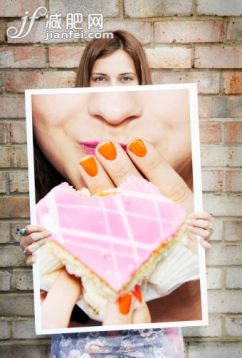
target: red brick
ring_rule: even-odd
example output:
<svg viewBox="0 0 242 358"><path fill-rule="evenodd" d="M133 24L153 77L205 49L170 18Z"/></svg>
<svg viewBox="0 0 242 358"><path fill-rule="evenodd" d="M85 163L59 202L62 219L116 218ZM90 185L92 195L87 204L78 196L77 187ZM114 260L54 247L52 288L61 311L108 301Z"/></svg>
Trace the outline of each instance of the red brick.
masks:
<svg viewBox="0 0 242 358"><path fill-rule="evenodd" d="M29 217L29 201L28 197L21 196L21 197L14 196L12 197L6 196L2 196L1 199L0 214L0 218L10 218L8 217L17 218L25 218Z"/></svg>
<svg viewBox="0 0 242 358"><path fill-rule="evenodd" d="M223 90L225 94L238 94L242 93L242 73L240 72L224 72L222 77L223 79Z"/></svg>
<svg viewBox="0 0 242 358"><path fill-rule="evenodd" d="M238 315L230 316L232 315L226 315L225 320L224 330L225 328L225 334L232 337L241 337L242 335L242 316L240 315L236 316ZM232 284L234 283L234 279L233 276L231 277L233 281ZM241 279L242 275L238 278Z"/></svg>
<svg viewBox="0 0 242 358"><path fill-rule="evenodd" d="M12 340L6 341L5 345L0 346L0 353L1 357L25 358L44 358L49 357L50 346L51 345L45 341L47 340L40 339L42 340L35 339L37 340L22 340L24 341L18 340L20 341ZM16 301L19 298L15 297ZM24 306L22 306L23 311L24 310ZM28 302L26 302L27 306Z"/></svg>
<svg viewBox="0 0 242 358"><path fill-rule="evenodd" d="M1 247L1 256L2 254L1 265L2 267L17 266L22 266L24 265L25 257L19 245L15 245L11 244L12 245L5 245Z"/></svg>
<svg viewBox="0 0 242 358"><path fill-rule="evenodd" d="M229 122L224 124L225 128L225 142L232 143L242 143L242 122Z"/></svg>
<svg viewBox="0 0 242 358"><path fill-rule="evenodd" d="M147 55L148 60L150 68L191 68L191 49L183 47L157 47L155 48L148 48L145 50Z"/></svg>
<svg viewBox="0 0 242 358"><path fill-rule="evenodd" d="M4 75L4 74L0 72L0 93L4 92L3 91L4 77L3 79Z"/></svg>
<svg viewBox="0 0 242 358"><path fill-rule="evenodd" d="M201 47L195 47L195 67L198 68L241 68L242 64L242 47L224 46L205 46Z"/></svg>
<svg viewBox="0 0 242 358"><path fill-rule="evenodd" d="M36 339L35 330L34 319L28 319L23 319L14 321L12 327L12 337L15 339ZM48 357L48 354L46 354L46 357Z"/></svg>
<svg viewBox="0 0 242 358"><path fill-rule="evenodd" d="M205 167L238 167L242 166L242 147L230 146L215 145L209 144L203 144L201 148L201 155L202 165Z"/></svg>
<svg viewBox="0 0 242 358"><path fill-rule="evenodd" d="M23 46L9 46L0 48L0 67L3 68L41 68L46 66L46 49L39 47L28 46L21 47Z"/></svg>
<svg viewBox="0 0 242 358"><path fill-rule="evenodd" d="M0 42L5 42L5 37L6 29L5 22L2 20L0 20Z"/></svg>
<svg viewBox="0 0 242 358"><path fill-rule="evenodd" d="M23 92L27 89L42 88L65 88L74 87L76 74L72 71L50 71L46 72L40 71L20 71L16 72L7 72L5 79L5 87L6 91L15 92Z"/></svg>
<svg viewBox="0 0 242 358"><path fill-rule="evenodd" d="M241 96L199 96L199 113L201 118L233 118L242 117L242 105Z"/></svg>
<svg viewBox="0 0 242 358"><path fill-rule="evenodd" d="M238 16L242 15L242 5L241 0L210 0L198 0L196 1L197 7L197 14L202 15L209 15L228 16Z"/></svg>
<svg viewBox="0 0 242 358"><path fill-rule="evenodd" d="M240 341L235 338L232 340L230 340L226 337L221 335L218 340L214 342L210 340L200 340L200 341L196 338L189 342L187 349L190 358L219 358L217 357L226 358L231 357L236 358L240 358L241 354L242 348ZM217 312L221 306L221 311L226 312L231 312L229 303L232 307L232 311L236 310L234 306L241 300L240 293L235 292L231 292L231 298L229 296L230 292L225 292L221 290L216 292L216 295L213 294L214 292L209 293L209 298L212 302L210 310L210 301L208 301L208 306L209 310ZM237 304L237 309L239 312L239 308Z"/></svg>
<svg viewBox="0 0 242 358"><path fill-rule="evenodd" d="M0 171L0 193L3 194L1 193L6 193L7 191L7 173L5 172Z"/></svg>
<svg viewBox="0 0 242 358"><path fill-rule="evenodd" d="M222 127L221 123L215 122L200 122L200 139L202 143L218 143L222 141Z"/></svg>
<svg viewBox="0 0 242 358"><path fill-rule="evenodd" d="M61 47L49 47L49 57L50 67L65 68L74 68L78 66L80 62L81 57L84 50L84 47L78 47L65 46Z"/></svg>
<svg viewBox="0 0 242 358"><path fill-rule="evenodd" d="M242 220L236 220L230 219L232 220L228 220L224 221L224 230L225 240L228 241L238 241L242 240Z"/></svg>
<svg viewBox="0 0 242 358"><path fill-rule="evenodd" d="M115 21L105 21L105 31L123 30L131 32L142 44L147 44L151 42L152 40L152 31L153 33L152 25L150 22L144 21L130 21L122 19L123 20L119 21L115 19Z"/></svg>
<svg viewBox="0 0 242 358"><path fill-rule="evenodd" d="M20 16L18 17L24 16L26 11L29 11L29 15L33 15L32 14L37 7L41 6L45 6L46 3L45 0L12 0L10 1L0 0L0 16L3 17L15 17Z"/></svg>
<svg viewBox="0 0 242 358"><path fill-rule="evenodd" d="M0 298L1 314L5 316L33 316L33 297L32 293L10 293L6 294L0 294ZM4 357L8 358L6 357L16 358L23 357L25 356L19 355L14 355L10 354L10 355ZM31 355L26 356L26 358L32 357L31 356ZM23 260L24 256L22 253L22 258ZM33 358L36 355L32 355ZM22 266L23 266L24 261L22 260L23 261Z"/></svg>
<svg viewBox="0 0 242 358"><path fill-rule="evenodd" d="M0 339L3 340L9 340L11 336L11 322L6 320L1 319L0 335ZM1 272L0 275L1 276L2 276Z"/></svg>
<svg viewBox="0 0 242 358"><path fill-rule="evenodd" d="M16 96L0 96L0 114L2 118L22 118L25 116L24 103L24 97Z"/></svg>
<svg viewBox="0 0 242 358"><path fill-rule="evenodd" d="M27 171L17 170L19 171L11 171L9 174L9 179L10 193L27 193L29 189L28 175Z"/></svg>
<svg viewBox="0 0 242 358"><path fill-rule="evenodd" d="M69 13L81 12L85 17L89 14L95 14L99 13L103 14L104 18L104 25L105 23L105 17L116 17L119 13L120 8L119 7L119 1L117 0L102 1L78 0L74 0L70 1L66 0L60 0L58 1L54 0L50 0L49 4L51 13L60 13L64 16Z"/></svg>
<svg viewBox="0 0 242 358"><path fill-rule="evenodd" d="M1 147L0 150L1 148L0 163L0 168L10 167L9 166L9 147Z"/></svg>
<svg viewBox="0 0 242 358"><path fill-rule="evenodd" d="M227 35L227 39L230 40L234 40L241 41L242 39L242 19L240 18L233 18L228 21Z"/></svg>
<svg viewBox="0 0 242 358"><path fill-rule="evenodd" d="M237 192L241 192L242 190L242 170L237 170L235 171L227 171L226 174L226 190L228 191Z"/></svg>
<svg viewBox="0 0 242 358"><path fill-rule="evenodd" d="M32 270L30 269L15 269L17 270L13 270L12 278L11 282L12 286L12 288L19 290L32 290L33 288L33 277Z"/></svg>
<svg viewBox="0 0 242 358"><path fill-rule="evenodd" d="M10 241L10 225L9 223L4 221L0 221L0 243L6 243Z"/></svg>
<svg viewBox="0 0 242 358"><path fill-rule="evenodd" d="M225 182L224 177L224 172L220 170L203 170L202 173L202 190L205 191L223 191L224 189Z"/></svg>
<svg viewBox="0 0 242 358"><path fill-rule="evenodd" d="M232 243L224 242L226 243L216 243L216 247L214 244L214 250L209 250L206 255L206 259L207 265L219 265L217 266L224 265L239 265L241 264L242 246L240 242Z"/></svg>
<svg viewBox="0 0 242 358"><path fill-rule="evenodd" d="M26 126L25 122L12 122L10 125L10 140L12 144L21 144L26 143Z"/></svg>
<svg viewBox="0 0 242 358"><path fill-rule="evenodd" d="M173 21L155 22L155 43L186 43L195 42L199 43L206 42L219 42L223 41L224 35L224 29L223 31L224 24L223 20L212 20L208 21L205 20L201 21Z"/></svg>
<svg viewBox="0 0 242 358"><path fill-rule="evenodd" d="M6 144L9 142L10 136L9 134L10 130L10 124L7 122L3 121L1 122L0 123L0 143L2 144Z"/></svg>
<svg viewBox="0 0 242 358"><path fill-rule="evenodd" d="M5 168L9 167L16 168L27 168L27 155L26 146L16 146L16 147L12 145L13 146L6 146L1 148L0 165L1 168Z"/></svg>
<svg viewBox="0 0 242 358"><path fill-rule="evenodd" d="M124 0L124 6L125 16L130 17L144 17L171 16L188 16L192 15L193 11L193 4L192 0L183 0L182 2L178 1L160 0L161 1L153 0L148 0L150 1L144 0L137 1L129 0Z"/></svg>
<svg viewBox="0 0 242 358"><path fill-rule="evenodd" d="M211 71L192 71L182 70L176 71L170 70L164 71L166 70L152 70L152 79L154 84L172 83L176 84L183 83L197 83L198 87L198 93L207 94L215 94L219 93L219 73Z"/></svg>

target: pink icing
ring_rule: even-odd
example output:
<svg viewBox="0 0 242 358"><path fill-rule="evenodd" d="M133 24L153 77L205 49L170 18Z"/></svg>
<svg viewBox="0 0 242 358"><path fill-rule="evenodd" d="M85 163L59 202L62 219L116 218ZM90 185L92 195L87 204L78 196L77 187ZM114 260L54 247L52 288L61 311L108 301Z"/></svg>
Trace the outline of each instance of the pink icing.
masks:
<svg viewBox="0 0 242 358"><path fill-rule="evenodd" d="M119 189L117 194L105 196L94 196L88 197L76 191L66 183L61 184L51 190L36 206L36 215L37 223L46 227L52 231L52 240L61 246L87 266L111 286L114 290L118 291L129 282L132 276L161 244L170 239L185 220L185 210L175 203L161 195L158 189L152 184L144 179L130 177Z"/></svg>

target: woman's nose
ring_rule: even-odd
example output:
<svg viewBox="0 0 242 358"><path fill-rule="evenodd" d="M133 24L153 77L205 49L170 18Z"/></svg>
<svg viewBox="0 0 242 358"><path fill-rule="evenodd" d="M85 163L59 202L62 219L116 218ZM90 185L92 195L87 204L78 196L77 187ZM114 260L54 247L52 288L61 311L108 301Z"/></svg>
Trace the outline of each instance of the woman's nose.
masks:
<svg viewBox="0 0 242 358"><path fill-rule="evenodd" d="M142 115L142 101L139 100L139 93L130 91L132 92L99 93L94 93L90 94L88 106L88 110L90 115L95 118L100 120L105 121L111 125L116 126L128 120L139 119Z"/></svg>

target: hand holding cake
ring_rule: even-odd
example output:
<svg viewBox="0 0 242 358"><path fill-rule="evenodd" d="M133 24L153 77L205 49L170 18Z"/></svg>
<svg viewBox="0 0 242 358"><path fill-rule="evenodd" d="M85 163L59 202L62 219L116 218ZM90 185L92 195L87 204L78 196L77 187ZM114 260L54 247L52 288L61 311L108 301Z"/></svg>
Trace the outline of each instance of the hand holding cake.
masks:
<svg viewBox="0 0 242 358"><path fill-rule="evenodd" d="M137 186L142 177L140 172L154 182L159 184L159 188L166 196L171 197L180 204L179 207L183 206L187 212L191 212L191 208L193 195L191 191L183 180L160 155L153 146L140 140L134 140L128 146L128 154L124 152L119 144L110 142L100 144L96 149L96 156L90 155L81 160L80 171L91 193L104 192L109 189L115 194L115 186L119 185L127 179L131 174L138 179L134 185ZM28 226L26 232L28 236L23 237L21 244L27 252L32 253L50 236L50 230L44 230L45 222L42 222L42 226L34 227ZM110 301L109 292L106 297L101 299L102 312L101 317L105 324L111 323L108 317L112 317L115 322L119 321L119 315L107 314L103 314L107 301L112 302L110 307L117 307L117 300L119 296L125 295L134 288L136 283L140 283L143 279L141 276L141 281L131 281L130 286L123 291L118 290L116 295L111 296L112 300ZM201 213L201 215L191 216L189 229L191 234L199 234L204 237L208 237L210 233L206 231L210 224L211 218ZM90 272L83 272L81 269L80 277L86 276L84 300L81 307L88 312L93 309L93 303L97 301L97 305L94 304L95 318L100 306L96 295L90 296L90 292L94 293L87 277L91 277ZM74 274L78 276L69 261L70 257L61 258L63 264L69 267L69 274ZM70 297L69 304L65 307L72 307L77 300L76 293L79 289L75 289L72 297L70 290L69 297ZM130 309L131 315L124 316L126 321L140 316L138 315L133 315L133 307L131 304ZM184 212L175 231L179 228L184 221L186 216ZM53 285L49 298L54 297L58 281L54 287ZM148 320L149 315L145 302L142 309L147 313L145 320ZM49 299L46 299L43 307L48 307ZM152 264L151 260L151 266L146 267L146 271L151 272ZM28 261L31 261L32 256L28 256ZM81 286L80 281L74 284ZM139 209L145 205L138 205ZM38 242L38 239L43 239L44 241ZM154 249L150 251L150 257ZM65 277L68 284L68 276ZM77 250L75 246L73 253ZM149 151L150 156L146 155ZM109 196L105 194L104 198ZM139 191L143 192L143 188ZM119 177L117 173L121 174ZM63 275L62 280L63 285Z"/></svg>

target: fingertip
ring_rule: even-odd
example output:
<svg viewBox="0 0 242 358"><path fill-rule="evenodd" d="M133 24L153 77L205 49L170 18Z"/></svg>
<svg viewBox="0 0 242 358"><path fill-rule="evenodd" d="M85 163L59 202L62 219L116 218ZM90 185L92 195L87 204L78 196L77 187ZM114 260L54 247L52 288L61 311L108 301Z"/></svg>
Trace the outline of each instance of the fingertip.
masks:
<svg viewBox="0 0 242 358"><path fill-rule="evenodd" d="M32 233L31 232L31 231L33 227L34 226L30 224L26 226L25 227L26 234Z"/></svg>
<svg viewBox="0 0 242 358"><path fill-rule="evenodd" d="M118 301L119 308L119 312L124 315L128 315L129 314L132 302L132 295L131 293L127 293L119 298Z"/></svg>
<svg viewBox="0 0 242 358"><path fill-rule="evenodd" d="M36 263L37 259L35 255L33 254L29 256L28 257L26 261L26 263L28 266L32 266Z"/></svg>
<svg viewBox="0 0 242 358"><path fill-rule="evenodd" d="M190 219L194 219L195 215L195 213L190 213L187 217L187 221L192 220Z"/></svg>
<svg viewBox="0 0 242 358"><path fill-rule="evenodd" d="M209 249L213 246L204 239L200 239L199 242L202 247L206 249Z"/></svg>
<svg viewBox="0 0 242 358"><path fill-rule="evenodd" d="M146 302L143 301L143 302L139 304L139 305L135 310L133 314L133 323L138 324L151 323L151 317L148 306L147 306Z"/></svg>
<svg viewBox="0 0 242 358"><path fill-rule="evenodd" d="M132 292L133 295L139 303L142 303L142 299L143 301L141 286L137 284L136 284Z"/></svg>

